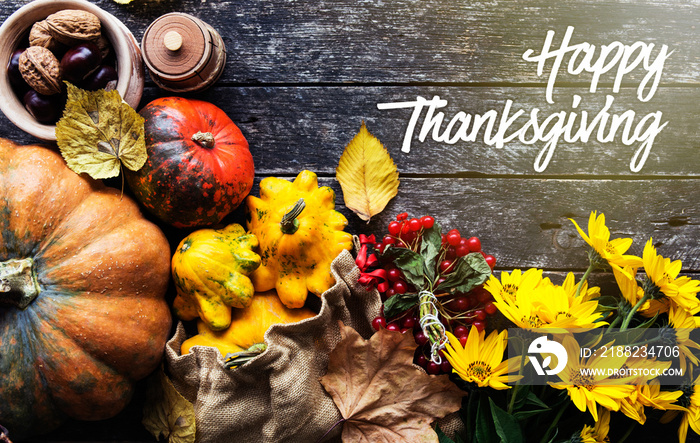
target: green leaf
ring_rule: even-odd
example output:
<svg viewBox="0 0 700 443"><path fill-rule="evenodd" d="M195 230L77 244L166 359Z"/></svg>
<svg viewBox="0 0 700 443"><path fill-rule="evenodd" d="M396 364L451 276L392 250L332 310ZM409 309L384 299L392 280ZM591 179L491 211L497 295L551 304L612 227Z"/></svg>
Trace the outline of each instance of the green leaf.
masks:
<svg viewBox="0 0 700 443"><path fill-rule="evenodd" d="M447 436L440 428L436 423L436 425L435 430L438 437L438 443L456 443L456 442Z"/></svg>
<svg viewBox="0 0 700 443"><path fill-rule="evenodd" d="M494 423L489 412L489 408L485 401L479 401L475 426L475 431L476 441L479 443L499 443L499 437L496 431Z"/></svg>
<svg viewBox="0 0 700 443"><path fill-rule="evenodd" d="M548 410L550 409L548 405L543 402L539 397L532 392L529 392L527 398L527 403L525 404L532 405L545 409L543 410Z"/></svg>
<svg viewBox="0 0 700 443"><path fill-rule="evenodd" d="M457 292L466 293L485 282L491 274L491 270L481 253L471 253L457 259L454 271L447 275L445 280L436 289L436 291L444 290L453 293Z"/></svg>
<svg viewBox="0 0 700 443"><path fill-rule="evenodd" d="M425 280L423 272L423 259L421 255L407 248L391 247L382 252L381 258L383 261L390 260L403 272L407 282L415 287L419 291L423 289L425 285Z"/></svg>
<svg viewBox="0 0 700 443"><path fill-rule="evenodd" d="M432 228L424 230L422 240L420 252L423 258L424 264L424 273L431 282L435 280L436 276L436 272L437 262L442 244L441 229L440 225L436 222Z"/></svg>
<svg viewBox="0 0 700 443"><path fill-rule="evenodd" d="M513 389L515 393L511 395L516 395L516 398L514 402L514 410L518 410L525 406L531 393L530 388L531 390L531 385L520 385Z"/></svg>
<svg viewBox="0 0 700 443"><path fill-rule="evenodd" d="M492 399L489 398L490 409L496 432L500 438L501 443L524 443L525 440L518 422L515 417L509 414L494 403Z"/></svg>
<svg viewBox="0 0 700 443"><path fill-rule="evenodd" d="M63 116L57 123L55 132L59 149L69 168L78 174L86 173L95 179L104 179L118 176L122 165L133 171L140 170L147 158L144 136L144 119L122 99L117 90L107 91L103 90L86 91L66 82L68 97Z"/></svg>
<svg viewBox="0 0 700 443"><path fill-rule="evenodd" d="M537 416L543 413L551 411L551 408L544 403L533 392L529 392L525 400L524 405L519 406L523 409L516 412L512 415L519 421L523 421L533 416ZM534 409L524 409L528 406L534 406Z"/></svg>
<svg viewBox="0 0 700 443"><path fill-rule="evenodd" d="M397 294L387 299L384 303L384 316L388 319L393 318L401 314L417 305L419 300L419 297L417 293L407 293L403 294Z"/></svg>
<svg viewBox="0 0 700 443"><path fill-rule="evenodd" d="M194 406L182 396L175 388L170 380L164 373L162 368L149 378L144 409L142 424L157 440L164 438L170 443L193 443L195 439L196 429Z"/></svg>

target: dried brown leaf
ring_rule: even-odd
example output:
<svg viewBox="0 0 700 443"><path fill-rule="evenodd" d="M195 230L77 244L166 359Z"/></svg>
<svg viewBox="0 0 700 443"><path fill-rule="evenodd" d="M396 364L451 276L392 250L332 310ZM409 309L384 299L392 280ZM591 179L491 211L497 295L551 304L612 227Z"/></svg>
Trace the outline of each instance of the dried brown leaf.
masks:
<svg viewBox="0 0 700 443"><path fill-rule="evenodd" d="M460 390L445 376L430 376L412 363L416 345L412 335L380 329L368 340L364 340L354 329L341 325L342 340L331 353L327 374L321 378L321 382L336 404L345 420L342 435L343 442L378 442L389 441L399 443L438 442L437 436L430 423L459 409L464 392Z"/></svg>
<svg viewBox="0 0 700 443"><path fill-rule="evenodd" d="M196 426L194 408L192 404L183 397L175 388L170 380L161 369L150 378L144 410L143 424L150 433L158 440L165 439L170 443L191 443L195 442Z"/></svg>

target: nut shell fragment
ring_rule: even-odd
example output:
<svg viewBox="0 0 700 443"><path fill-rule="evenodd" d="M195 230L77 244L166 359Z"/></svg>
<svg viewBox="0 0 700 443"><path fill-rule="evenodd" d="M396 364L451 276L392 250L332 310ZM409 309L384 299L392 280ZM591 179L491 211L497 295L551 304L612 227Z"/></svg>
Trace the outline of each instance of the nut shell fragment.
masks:
<svg viewBox="0 0 700 443"><path fill-rule="evenodd" d="M95 40L99 38L101 33L101 24L99 18L95 15L87 11L66 9L57 12L48 16L46 19L49 31L55 39L65 44L72 46L87 41Z"/></svg>
<svg viewBox="0 0 700 443"><path fill-rule="evenodd" d="M108 39L102 33L98 38L91 41L96 44L100 50L101 56L103 60L106 59L109 54L111 49L111 45Z"/></svg>
<svg viewBox="0 0 700 443"><path fill-rule="evenodd" d="M58 94L61 90L61 82L60 63L53 53L47 48L40 46L31 46L22 53L19 59L19 69L22 76L29 86L40 94L49 95Z"/></svg>

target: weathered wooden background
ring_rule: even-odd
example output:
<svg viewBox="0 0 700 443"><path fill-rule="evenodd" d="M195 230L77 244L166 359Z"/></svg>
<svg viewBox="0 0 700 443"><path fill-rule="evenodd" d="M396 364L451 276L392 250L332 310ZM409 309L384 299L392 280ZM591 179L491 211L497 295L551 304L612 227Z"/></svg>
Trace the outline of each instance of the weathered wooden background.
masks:
<svg viewBox="0 0 700 443"><path fill-rule="evenodd" d="M700 1L569 1L369 0L268 0L264 1L136 0L126 6L103 0L94 2L123 21L139 41L149 23L164 13L178 11L197 15L221 32L228 54L225 72L215 87L205 92L187 95L216 103L237 123L249 141L259 178L271 175L293 177L302 169L312 170L337 191L337 205L350 221L351 233L384 233L386 224L399 212L435 215L441 224L481 238L484 249L498 257L497 270L538 267L554 272L582 271L588 263L583 243L568 218L584 223L592 210L604 212L614 236L633 237L632 253L641 254L644 243L651 235L661 254L683 260L683 271L700 277L700 128L698 110L700 92ZM507 99L513 100L513 110L540 108L540 121L555 111L570 111L573 94L583 97L578 110L597 114L609 93L616 99L610 113L637 112L636 122L649 112L661 111L668 124L656 139L644 169L637 173L630 172L629 163L639 143L627 147L618 136L613 143L560 143L547 170L537 174L532 165L544 142L529 146L513 140L502 149L487 145L479 135L475 142L448 144L418 140L419 123L409 153L400 152L411 110L379 110L376 104L436 97L447 99L446 122L459 111L481 114L493 108L500 114ZM617 41L630 45L637 41L655 44L654 57L664 44L674 51L665 64L659 88L650 102L637 101L637 87L645 72L639 68L625 77L620 93L612 93L613 75L604 75L595 94L588 91L592 74L571 75L560 69L552 105L545 101L545 88L551 60L540 78L535 65L521 58L527 48L539 53L548 30L556 31L553 48L557 48L568 26L576 26L571 44L587 42L597 47ZM399 193L383 213L366 224L345 209L334 171L342 151L363 122L384 144L398 165L401 178ZM139 397L131 408L115 420L96 424L69 423L53 438L84 439L149 439L140 426ZM0 136L27 143L36 141L0 116ZM1 21L26 1L6 0L0 2ZM148 80L142 104L166 94ZM187 233L165 228L174 244Z"/></svg>

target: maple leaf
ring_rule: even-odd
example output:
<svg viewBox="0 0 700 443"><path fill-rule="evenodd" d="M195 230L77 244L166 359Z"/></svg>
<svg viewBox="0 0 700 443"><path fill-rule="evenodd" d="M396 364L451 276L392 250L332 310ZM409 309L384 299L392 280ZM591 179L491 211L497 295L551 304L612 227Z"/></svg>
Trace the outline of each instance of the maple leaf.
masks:
<svg viewBox="0 0 700 443"><path fill-rule="evenodd" d="M457 388L446 375L430 376L412 363L416 344L411 334L406 334L382 328L366 341L353 329L340 323L342 339L330 355L327 374L321 378L321 382L334 401L344 419L342 438L343 442L366 442L389 441L399 443L438 442L438 436L431 426L431 422L459 409L464 392Z"/></svg>
<svg viewBox="0 0 700 443"><path fill-rule="evenodd" d="M119 176L122 164L131 170L135 171L141 168L147 159L147 153L144 138L144 119L124 101L116 90L108 91L103 90L86 91L66 82L68 99L62 118L56 124L56 135L58 147L69 168L78 174L86 173L96 180Z"/></svg>
<svg viewBox="0 0 700 443"><path fill-rule="evenodd" d="M166 439L170 443L194 443L196 432L195 414L193 405L182 396L175 388L170 380L161 369L153 374L149 380L142 424L157 440Z"/></svg>
<svg viewBox="0 0 700 443"><path fill-rule="evenodd" d="M340 158L336 173L336 177L342 188L345 206L357 214L361 219L369 222L371 217L381 212L392 198L397 195L399 183L397 168L389 154L380 141L370 133L363 122L359 132L346 147Z"/></svg>

